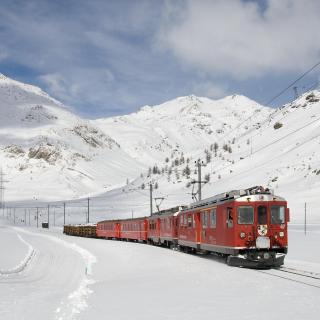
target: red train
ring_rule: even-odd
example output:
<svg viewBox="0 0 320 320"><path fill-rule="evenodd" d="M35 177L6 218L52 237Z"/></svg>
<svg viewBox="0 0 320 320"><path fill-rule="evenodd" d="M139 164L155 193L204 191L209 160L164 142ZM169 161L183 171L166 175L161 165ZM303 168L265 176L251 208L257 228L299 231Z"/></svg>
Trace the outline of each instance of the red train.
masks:
<svg viewBox="0 0 320 320"><path fill-rule="evenodd" d="M289 220L289 211L285 199L274 195L270 190L259 187L254 187L243 190L236 190L225 193L197 202L186 207L175 208L157 213L149 217L121 220L109 220L98 222L96 232L98 237L123 240L132 240L171 247L178 247L185 251L220 254L227 257L227 263L232 266L261 267L279 267L284 263L284 259L288 246L287 224Z"/></svg>

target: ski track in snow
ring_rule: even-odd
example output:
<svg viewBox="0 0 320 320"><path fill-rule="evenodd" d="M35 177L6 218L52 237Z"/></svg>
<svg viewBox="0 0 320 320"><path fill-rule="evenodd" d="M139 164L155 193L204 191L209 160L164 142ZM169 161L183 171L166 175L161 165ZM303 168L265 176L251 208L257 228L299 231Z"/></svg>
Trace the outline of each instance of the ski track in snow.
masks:
<svg viewBox="0 0 320 320"><path fill-rule="evenodd" d="M30 262L36 253L34 249L31 245L31 244L24 240L21 236L22 235L17 234L17 236L21 242L23 242L28 248L28 252L23 260L15 267L11 269L5 270L0 270L0 276L7 276L10 274L18 273L23 271L27 266Z"/></svg>
<svg viewBox="0 0 320 320"><path fill-rule="evenodd" d="M86 270L85 274L81 280L78 288L74 291L70 293L68 297L68 301L61 301L60 306L56 310L56 315L55 319L60 320L70 320L76 318L74 317L87 307L86 298L92 291L88 286L92 285L95 281L89 277L92 275L92 266L97 262L97 258L91 253L87 250L79 246L74 243L70 243L51 235L34 233L29 231L18 228L12 228L18 231L35 236L43 237L61 245L76 252L81 256L84 261L86 266ZM28 244L33 251L35 250ZM68 310L63 312L64 309ZM24 241L21 237L20 238Z"/></svg>

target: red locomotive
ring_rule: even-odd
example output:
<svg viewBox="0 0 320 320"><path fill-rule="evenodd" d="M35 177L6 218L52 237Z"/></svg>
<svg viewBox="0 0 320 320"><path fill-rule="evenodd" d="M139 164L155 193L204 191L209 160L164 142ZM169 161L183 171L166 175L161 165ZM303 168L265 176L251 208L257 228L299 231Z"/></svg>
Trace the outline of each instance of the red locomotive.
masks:
<svg viewBox="0 0 320 320"><path fill-rule="evenodd" d="M286 202L283 198L273 195L269 189L265 189L261 187L255 187L244 190L237 190L215 196L191 205L187 209L180 212L178 223L178 245L193 250L201 250L218 253L227 256L227 264L234 266L259 267L277 267L283 264L288 245L287 226L287 222L289 222L289 210Z"/></svg>
<svg viewBox="0 0 320 320"><path fill-rule="evenodd" d="M227 263L232 266L261 267L277 267L283 265L288 246L287 224L289 220L289 211L285 199L274 195L270 190L259 187L254 187L243 190L236 190L221 194L192 204L187 207L177 208L162 211L149 217L112 221L102 221L97 224L97 237L141 241L159 245L176 246L186 251L216 253L227 257Z"/></svg>

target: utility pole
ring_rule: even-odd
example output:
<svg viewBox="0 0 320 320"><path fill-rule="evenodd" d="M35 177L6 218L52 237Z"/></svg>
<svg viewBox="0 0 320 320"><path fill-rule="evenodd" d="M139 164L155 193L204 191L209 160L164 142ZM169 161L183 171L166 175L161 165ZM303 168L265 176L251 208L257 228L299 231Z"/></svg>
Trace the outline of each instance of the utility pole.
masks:
<svg viewBox="0 0 320 320"><path fill-rule="evenodd" d="M203 160L202 162L199 158L197 161L195 161L197 167L198 177L198 181L194 181L193 183L198 183L198 192L197 190L198 197L198 201L201 201L202 197L202 194L201 185L206 182L204 181L202 181L201 178L201 168L203 165Z"/></svg>
<svg viewBox="0 0 320 320"><path fill-rule="evenodd" d="M293 87L294 94L294 98L295 100L299 97L298 92L298 87L296 86Z"/></svg>
<svg viewBox="0 0 320 320"><path fill-rule="evenodd" d="M38 208L37 206L36 211L36 215L37 225L37 229L38 227L39 215ZM30 217L30 216L29 215L29 217ZM29 220L30 222L30 219Z"/></svg>
<svg viewBox="0 0 320 320"><path fill-rule="evenodd" d="M153 191L153 186L151 182L150 183L149 185L150 189L150 216L154 215L153 214L153 203L152 205L153 199L153 195L152 197Z"/></svg>
<svg viewBox="0 0 320 320"><path fill-rule="evenodd" d="M87 223L89 223L90 219L90 199L88 196L87 203Z"/></svg>
<svg viewBox="0 0 320 320"><path fill-rule="evenodd" d="M13 212L14 218L14 225L15 223L15 207Z"/></svg>
<svg viewBox="0 0 320 320"><path fill-rule="evenodd" d="M5 215L4 213L5 205L4 194L5 186L4 188L4 183L8 182L10 181L4 180L5 173L4 175L2 168L0 168L0 210L1 208L3 212L3 216Z"/></svg>
<svg viewBox="0 0 320 320"><path fill-rule="evenodd" d="M27 218L27 209L25 209L24 212L24 218L25 226L27 224L27 220L26 222Z"/></svg>
<svg viewBox="0 0 320 320"><path fill-rule="evenodd" d="M50 204L48 204L47 214L48 228L49 230L49 225L50 219L49 221L50 217L49 215L50 211Z"/></svg>
<svg viewBox="0 0 320 320"><path fill-rule="evenodd" d="M197 163L198 169L198 198L200 202L202 197L201 188L201 163L199 158Z"/></svg>
<svg viewBox="0 0 320 320"><path fill-rule="evenodd" d="M63 209L64 223L63 225L65 225L65 217L66 209L66 205L64 202Z"/></svg>

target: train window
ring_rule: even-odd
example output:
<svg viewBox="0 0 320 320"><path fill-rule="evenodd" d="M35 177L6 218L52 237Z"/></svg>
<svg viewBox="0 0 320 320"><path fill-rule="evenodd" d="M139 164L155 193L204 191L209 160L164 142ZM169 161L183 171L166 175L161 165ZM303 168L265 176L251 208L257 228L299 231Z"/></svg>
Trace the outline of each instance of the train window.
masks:
<svg viewBox="0 0 320 320"><path fill-rule="evenodd" d="M258 224L263 225L267 224L267 207L265 206L258 206Z"/></svg>
<svg viewBox="0 0 320 320"><path fill-rule="evenodd" d="M283 206L272 206L271 209L271 223L274 224L281 224L285 223L285 207Z"/></svg>
<svg viewBox="0 0 320 320"><path fill-rule="evenodd" d="M254 211L253 207L249 206L240 206L242 207L238 207L238 224L253 224L254 220Z"/></svg>
<svg viewBox="0 0 320 320"><path fill-rule="evenodd" d="M207 228L208 226L208 217L207 212L203 212L201 213L202 217L202 226L203 228Z"/></svg>
<svg viewBox="0 0 320 320"><path fill-rule="evenodd" d="M188 221L188 228L192 228L192 216L190 215L189 214L187 219L188 219L187 223Z"/></svg>
<svg viewBox="0 0 320 320"><path fill-rule="evenodd" d="M187 226L187 216L188 215L184 214L184 226Z"/></svg>
<svg viewBox="0 0 320 320"><path fill-rule="evenodd" d="M196 226L195 216L193 213L192 217L193 223L193 228L197 227Z"/></svg>
<svg viewBox="0 0 320 320"><path fill-rule="evenodd" d="M210 213L210 220L211 220L210 224L211 228L216 228L216 210L215 208L211 210Z"/></svg>
<svg viewBox="0 0 320 320"><path fill-rule="evenodd" d="M232 208L228 207L227 210L227 224L228 228L233 228L233 215Z"/></svg>

